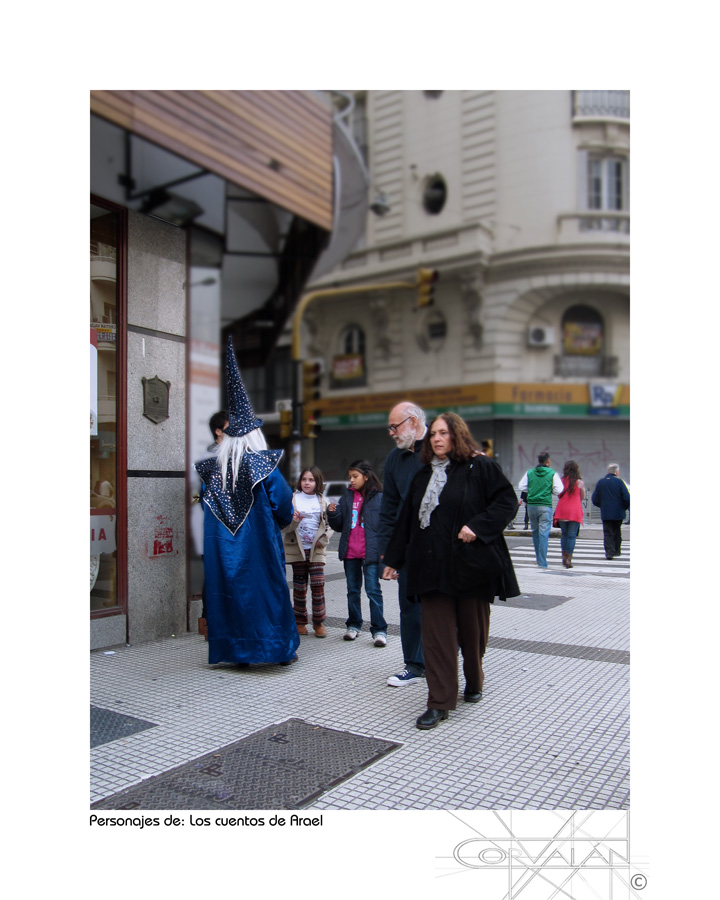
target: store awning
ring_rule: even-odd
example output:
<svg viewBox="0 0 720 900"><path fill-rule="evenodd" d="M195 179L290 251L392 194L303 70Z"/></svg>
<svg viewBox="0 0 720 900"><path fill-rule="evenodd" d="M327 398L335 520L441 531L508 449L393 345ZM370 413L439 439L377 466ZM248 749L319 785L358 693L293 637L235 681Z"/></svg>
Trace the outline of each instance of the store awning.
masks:
<svg viewBox="0 0 720 900"><path fill-rule="evenodd" d="M308 91L91 91L91 112L197 165L282 207L328 231L333 228L333 110Z"/></svg>

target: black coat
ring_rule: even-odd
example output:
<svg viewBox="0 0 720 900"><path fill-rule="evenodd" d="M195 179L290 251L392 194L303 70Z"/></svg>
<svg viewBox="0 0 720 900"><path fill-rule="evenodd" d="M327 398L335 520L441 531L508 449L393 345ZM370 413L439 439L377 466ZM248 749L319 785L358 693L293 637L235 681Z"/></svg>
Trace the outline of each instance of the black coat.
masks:
<svg viewBox="0 0 720 900"><path fill-rule="evenodd" d="M427 529L420 529L418 513L431 473L431 465L425 465L414 477L394 531L386 548L384 564L393 568L407 567L407 596L437 591L452 596L469 593L457 591L451 579L452 543L461 543L456 536L465 524L477 535L477 540L493 545L501 561L501 574L486 584L480 584L471 594L490 601L497 595L503 600L521 594L503 535L504 528L516 517L517 498L513 487L496 464L489 457L479 456L466 463L451 462L447 470L447 482L440 495L438 505L433 512Z"/></svg>
<svg viewBox="0 0 720 900"><path fill-rule="evenodd" d="M365 544L365 560L369 563L375 563L379 562L378 540L379 520L383 494L372 488L364 497L361 513L362 517L361 522L364 528ZM347 553L352 520L353 498L353 491L348 488L338 501L335 512L328 511L328 521L333 530L341 533L338 552L339 559L344 560Z"/></svg>
<svg viewBox="0 0 720 900"><path fill-rule="evenodd" d="M380 557L384 556L385 548L392 534L399 515L402 503L408 491L413 478L423 465L420 459L423 439L415 441L414 450L394 448L386 458L383 474L383 489L379 531L379 547Z"/></svg>

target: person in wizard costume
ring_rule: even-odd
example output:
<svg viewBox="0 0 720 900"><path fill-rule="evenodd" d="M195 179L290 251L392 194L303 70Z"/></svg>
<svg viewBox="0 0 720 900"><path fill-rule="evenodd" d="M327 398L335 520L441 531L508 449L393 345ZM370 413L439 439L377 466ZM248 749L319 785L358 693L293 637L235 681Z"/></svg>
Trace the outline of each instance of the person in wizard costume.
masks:
<svg viewBox="0 0 720 900"><path fill-rule="evenodd" d="M226 368L229 422L218 454L197 463L195 467L202 481L201 498L204 510L204 556L209 663L229 662L243 665L263 663L288 663L295 659L299 638L286 582L284 553L281 529L289 524L293 517L292 491L277 468L283 451L269 450L241 378L231 339L228 339Z"/></svg>

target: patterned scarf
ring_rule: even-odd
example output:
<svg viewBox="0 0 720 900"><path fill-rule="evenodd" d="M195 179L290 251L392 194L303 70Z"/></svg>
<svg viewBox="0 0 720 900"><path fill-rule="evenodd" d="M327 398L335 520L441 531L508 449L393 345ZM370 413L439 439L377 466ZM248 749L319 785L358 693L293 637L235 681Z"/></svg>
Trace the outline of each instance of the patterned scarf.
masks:
<svg viewBox="0 0 720 900"><path fill-rule="evenodd" d="M425 529L429 526L431 514L437 506L439 501L439 497L447 481L447 467L451 461L447 456L443 461L434 456L431 462L432 469L432 473L420 506L419 514L420 528Z"/></svg>

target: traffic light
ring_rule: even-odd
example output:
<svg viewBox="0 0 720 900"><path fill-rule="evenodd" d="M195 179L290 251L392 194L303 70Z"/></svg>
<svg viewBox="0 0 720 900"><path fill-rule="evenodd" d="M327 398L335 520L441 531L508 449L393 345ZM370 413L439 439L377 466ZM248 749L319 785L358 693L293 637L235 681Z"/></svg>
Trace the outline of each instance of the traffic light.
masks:
<svg viewBox="0 0 720 900"><path fill-rule="evenodd" d="M303 404L320 399L320 388L322 369L320 362L316 361L303 361Z"/></svg>
<svg viewBox="0 0 720 900"><path fill-rule="evenodd" d="M321 426L318 421L321 411L319 410L315 410L305 413L303 425L303 437L314 439L317 438L321 429Z"/></svg>
<svg viewBox="0 0 720 900"><path fill-rule="evenodd" d="M418 291L418 308L424 308L433 305L434 301L434 286L439 277L438 271L434 269L420 268L418 271L417 281Z"/></svg>
<svg viewBox="0 0 720 900"><path fill-rule="evenodd" d="M282 409L280 412L280 438L290 438L292 429L292 409Z"/></svg>

